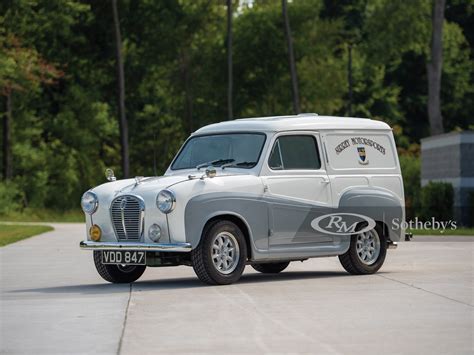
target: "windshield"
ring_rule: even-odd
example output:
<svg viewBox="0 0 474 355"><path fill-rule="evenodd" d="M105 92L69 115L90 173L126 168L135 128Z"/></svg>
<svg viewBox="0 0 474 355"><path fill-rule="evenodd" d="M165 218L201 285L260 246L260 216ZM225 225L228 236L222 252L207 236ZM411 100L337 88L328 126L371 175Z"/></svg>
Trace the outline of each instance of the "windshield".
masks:
<svg viewBox="0 0 474 355"><path fill-rule="evenodd" d="M189 139L174 161L171 167L172 170L198 168L209 165L217 166L236 167L249 169L255 166L259 159L266 137L263 133L230 133L228 134L220 134L201 136L197 136Z"/></svg>

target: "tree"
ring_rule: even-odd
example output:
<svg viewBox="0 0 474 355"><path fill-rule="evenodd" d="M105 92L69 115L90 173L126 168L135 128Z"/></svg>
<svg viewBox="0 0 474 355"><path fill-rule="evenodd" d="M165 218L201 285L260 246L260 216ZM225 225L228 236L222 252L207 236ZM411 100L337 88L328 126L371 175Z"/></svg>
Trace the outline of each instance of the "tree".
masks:
<svg viewBox="0 0 474 355"><path fill-rule="evenodd" d="M233 15L232 4L232 0L227 0L227 60L228 82L228 92L227 96L228 106L228 120L233 119L233 74L232 51L232 19Z"/></svg>
<svg viewBox="0 0 474 355"><path fill-rule="evenodd" d="M19 191L19 206L38 208L53 206L59 209L77 208L77 202L84 191L105 181L102 172L108 166L121 170L122 162L118 91L117 44L114 25L119 23L121 61L125 78L123 95L128 134L130 173L147 176L154 173L151 152L156 150L158 175L164 171L188 133L199 127L229 118L229 69L232 69L232 117L283 115L294 111L293 89L285 24L281 1L260 0L232 2L232 22L226 21L231 12L227 1L197 0L144 1L116 0L117 11L116 22L111 1L69 0L59 1L37 0L0 1L0 169L8 168L9 183L0 182L0 193L6 189ZM330 115L346 115L348 97L347 86L348 44L352 42L353 115L385 120L394 128L398 146L408 151L411 144L430 133L427 105L428 72L433 0L400 1L384 0L346 0L336 1L295 0L286 5L291 24L290 35L300 110ZM445 19L442 31L442 69L441 106L444 130L467 129L473 125L474 85L473 49L474 37L474 6L465 0L446 0ZM52 64L63 72L53 85L43 82L41 72ZM232 25L229 42L228 25Z"/></svg>
<svg viewBox="0 0 474 355"><path fill-rule="evenodd" d="M3 119L3 179L7 180L11 179L13 175L12 156L12 138L11 129L13 117L13 92L20 92L28 90L35 91L43 84L51 84L63 74L53 66L44 60L35 49L22 46L21 41L13 35L0 33L0 83L1 93L5 98L5 111Z"/></svg>
<svg viewBox="0 0 474 355"><path fill-rule="evenodd" d="M4 180L8 180L12 178L12 165L11 142L11 132L12 110L12 90L7 88L4 94L6 97L5 112L3 122L3 176Z"/></svg>
<svg viewBox="0 0 474 355"><path fill-rule="evenodd" d="M300 114L300 105L299 98L298 83L296 67L293 46L293 42L290 25L287 7L287 0L282 0L282 12L284 21L285 33L287 44L288 56L292 87L293 109L295 114Z"/></svg>
<svg viewBox="0 0 474 355"><path fill-rule="evenodd" d="M347 73L348 71L348 111L347 109L348 116L352 116L352 112L353 92L353 85L352 64L352 52L353 44L349 42L348 49L348 68Z"/></svg>
<svg viewBox="0 0 474 355"><path fill-rule="evenodd" d="M251 8L244 9L234 20L234 79L240 84L235 89L234 111L238 116L245 117L275 115L283 115L293 112L293 106L290 71L288 67L288 55L285 34L281 3L269 2L264 4L258 3ZM316 112L329 115L344 112L344 96L347 92L346 71L346 59L343 55L342 34L342 21L319 20L315 22L321 8L320 4L305 0L292 3L289 9L291 14L293 45L298 56L295 60L298 71L298 86L300 110L304 112Z"/></svg>
<svg viewBox="0 0 474 355"><path fill-rule="evenodd" d="M427 104L431 135L436 135L444 132L443 124L443 120L441 112L441 102L440 98L443 55L442 35L444 18L445 0L434 0L432 18L432 29L430 57L427 63L428 91L428 100Z"/></svg>
<svg viewBox="0 0 474 355"><path fill-rule="evenodd" d="M403 127L404 134L408 136L410 142L416 142L421 138L432 134L428 112L428 76L427 63L431 61L431 47L433 11L433 0L403 1L380 0L367 2L363 24L361 42L358 46L358 53L364 56L362 63L366 68L378 68L385 71L380 88L391 88L396 96L382 96L368 86L364 89L366 97L378 98L376 108L381 109L379 116L392 124L397 124ZM474 7L463 0L450 0L446 5L446 16L442 30L442 80L440 104L443 115L442 120L443 130L468 129L473 123L472 112L474 93L473 89L474 69L472 65L473 51L468 39L472 37L470 27ZM354 103L356 107L360 102L354 86ZM369 80L370 76L364 75L363 80ZM455 8L457 16L452 15Z"/></svg>
<svg viewBox="0 0 474 355"><path fill-rule="evenodd" d="M128 133L128 125L126 117L125 94L125 81L122 48L122 43L118 10L117 4L117 0L112 0L112 4L114 28L116 51L117 76L118 80L117 84L118 96L119 125L120 129L121 145L122 168L124 177L129 177L129 156Z"/></svg>

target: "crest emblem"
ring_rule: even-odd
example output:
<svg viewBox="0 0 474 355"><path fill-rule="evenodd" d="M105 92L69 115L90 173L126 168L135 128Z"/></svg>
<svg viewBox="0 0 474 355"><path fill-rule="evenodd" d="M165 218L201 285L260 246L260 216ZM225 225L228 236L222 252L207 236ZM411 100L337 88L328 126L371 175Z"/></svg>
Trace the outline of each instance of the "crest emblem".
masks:
<svg viewBox="0 0 474 355"><path fill-rule="evenodd" d="M127 203L127 201L125 197L120 203L120 208L123 212L125 210Z"/></svg>
<svg viewBox="0 0 474 355"><path fill-rule="evenodd" d="M362 165L367 165L369 162L366 155L365 147L357 147L357 149L359 157L359 163Z"/></svg>

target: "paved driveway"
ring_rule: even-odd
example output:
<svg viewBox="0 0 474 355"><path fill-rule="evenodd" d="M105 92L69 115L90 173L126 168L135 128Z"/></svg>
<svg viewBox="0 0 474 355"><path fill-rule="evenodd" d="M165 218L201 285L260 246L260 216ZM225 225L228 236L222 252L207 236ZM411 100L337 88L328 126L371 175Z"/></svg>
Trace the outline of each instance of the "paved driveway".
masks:
<svg viewBox="0 0 474 355"><path fill-rule="evenodd" d="M132 285L114 285L106 283L97 275L89 252L78 250L78 244L85 232L82 224L57 224L54 231L0 249L0 353L56 354L83 353L143 354L152 353L310 353L379 354L383 353L472 354L474 350L474 238L418 238L414 241L401 244L397 250L390 250L385 265L378 274L369 276L351 276L345 273L336 258L324 258L292 263L285 273L270 276L258 274L249 266L239 283L229 286L203 287L189 267L165 268L149 268L141 279Z"/></svg>

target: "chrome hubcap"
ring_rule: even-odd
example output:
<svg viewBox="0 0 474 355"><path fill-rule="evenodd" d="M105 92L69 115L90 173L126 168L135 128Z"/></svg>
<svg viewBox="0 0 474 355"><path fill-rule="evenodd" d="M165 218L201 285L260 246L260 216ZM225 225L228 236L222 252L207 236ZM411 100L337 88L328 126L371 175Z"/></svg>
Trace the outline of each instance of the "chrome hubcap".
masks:
<svg viewBox="0 0 474 355"><path fill-rule="evenodd" d="M376 262L380 254L380 239L375 229L374 229L367 232L361 233L357 235L356 247L356 251L359 258L361 262L367 265L370 265Z"/></svg>
<svg viewBox="0 0 474 355"><path fill-rule="evenodd" d="M231 233L227 232L221 232L215 236L212 245L212 259L214 267L222 274L229 274L234 271L238 264L240 253L239 247L238 243L236 239Z"/></svg>

